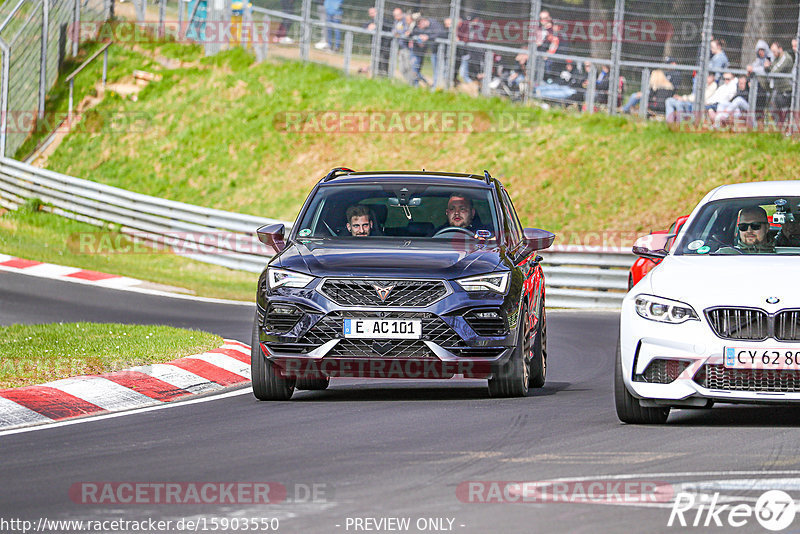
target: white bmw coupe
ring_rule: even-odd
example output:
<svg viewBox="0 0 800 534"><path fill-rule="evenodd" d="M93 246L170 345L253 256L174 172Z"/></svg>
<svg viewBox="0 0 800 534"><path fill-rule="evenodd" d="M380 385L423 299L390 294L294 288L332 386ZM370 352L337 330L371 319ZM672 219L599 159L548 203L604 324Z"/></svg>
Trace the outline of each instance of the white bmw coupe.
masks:
<svg viewBox="0 0 800 534"><path fill-rule="evenodd" d="M632 250L637 255L664 260L628 292L623 302L620 321L620 336L615 372L615 396L618 418L625 423L664 424L671 408L709 407L714 403L800 403L800 181L775 181L721 186L707 194L693 212L668 252L663 248L671 236L655 234L638 239Z"/></svg>

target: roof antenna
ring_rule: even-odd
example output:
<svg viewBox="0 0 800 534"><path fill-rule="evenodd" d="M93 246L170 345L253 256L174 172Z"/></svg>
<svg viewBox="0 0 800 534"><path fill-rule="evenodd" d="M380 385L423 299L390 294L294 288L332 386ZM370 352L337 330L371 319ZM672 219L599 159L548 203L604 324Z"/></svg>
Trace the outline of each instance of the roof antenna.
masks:
<svg viewBox="0 0 800 534"><path fill-rule="evenodd" d="M484 177L487 184L490 183L491 178L492 178L488 170L484 170Z"/></svg>
<svg viewBox="0 0 800 534"><path fill-rule="evenodd" d="M425 172L425 168L422 168L422 172Z"/></svg>

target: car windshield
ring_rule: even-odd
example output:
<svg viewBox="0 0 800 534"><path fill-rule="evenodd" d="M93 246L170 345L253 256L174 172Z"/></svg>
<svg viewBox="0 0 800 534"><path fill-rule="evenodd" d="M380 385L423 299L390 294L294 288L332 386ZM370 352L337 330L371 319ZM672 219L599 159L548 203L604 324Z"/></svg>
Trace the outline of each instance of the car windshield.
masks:
<svg viewBox="0 0 800 534"><path fill-rule="evenodd" d="M730 199L710 202L701 208L682 238L675 255L720 255L733 254L800 255L800 197L787 197L755 197Z"/></svg>
<svg viewBox="0 0 800 534"><path fill-rule="evenodd" d="M405 184L331 185L320 187L298 225L297 236L301 238L318 238L347 239L364 237L387 239L430 238L439 239L460 236L466 239L491 240L497 237L498 220L491 190L485 188L451 187L437 185Z"/></svg>

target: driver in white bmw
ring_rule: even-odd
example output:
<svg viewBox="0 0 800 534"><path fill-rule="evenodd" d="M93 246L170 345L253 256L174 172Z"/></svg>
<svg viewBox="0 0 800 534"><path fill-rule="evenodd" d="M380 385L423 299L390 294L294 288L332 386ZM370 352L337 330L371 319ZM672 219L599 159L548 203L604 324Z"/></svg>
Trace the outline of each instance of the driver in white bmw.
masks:
<svg viewBox="0 0 800 534"><path fill-rule="evenodd" d="M768 217L766 211L759 206L754 206L750 207L746 207L740 210L737 221L737 240L736 247L744 252L774 252L774 244L768 235L769 227Z"/></svg>

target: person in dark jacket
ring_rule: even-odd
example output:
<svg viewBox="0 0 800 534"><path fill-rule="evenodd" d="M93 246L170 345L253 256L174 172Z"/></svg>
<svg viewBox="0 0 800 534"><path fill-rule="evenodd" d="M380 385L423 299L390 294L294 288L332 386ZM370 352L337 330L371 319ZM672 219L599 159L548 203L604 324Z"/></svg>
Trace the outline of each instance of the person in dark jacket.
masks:
<svg viewBox="0 0 800 534"><path fill-rule="evenodd" d="M418 85L419 81L423 81L428 85L435 87L438 82L437 55L437 48L436 39L446 38L446 32L443 25L436 20L426 17L420 17L417 22L409 37L409 46L412 52L412 62L415 74L413 85ZM422 76L421 71L424 61L425 56L430 54L433 68L433 83L431 84Z"/></svg>
<svg viewBox="0 0 800 534"><path fill-rule="evenodd" d="M650 75L649 84L649 89L648 110L655 113L665 114L665 104L666 100L674 95L675 89L673 85L668 79L665 72L659 69L655 69ZM625 113L629 113L633 107L641 101L642 95L641 91L631 94L627 103L621 110Z"/></svg>
<svg viewBox="0 0 800 534"><path fill-rule="evenodd" d="M782 128L786 121L788 109L791 103L792 83L791 78L775 78L773 81L773 92L769 104L769 110L779 127ZM775 58L774 63L769 61L765 62L764 67L765 72L772 74L791 74L794 65L791 55L785 52L781 44L777 41L772 43L770 48Z"/></svg>

